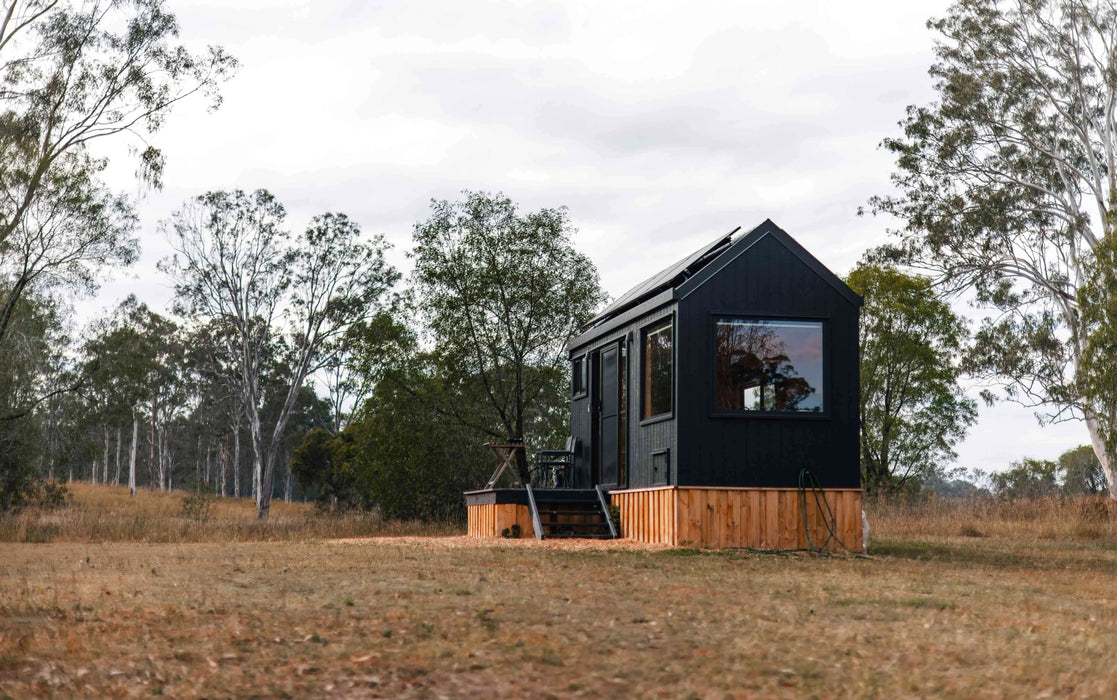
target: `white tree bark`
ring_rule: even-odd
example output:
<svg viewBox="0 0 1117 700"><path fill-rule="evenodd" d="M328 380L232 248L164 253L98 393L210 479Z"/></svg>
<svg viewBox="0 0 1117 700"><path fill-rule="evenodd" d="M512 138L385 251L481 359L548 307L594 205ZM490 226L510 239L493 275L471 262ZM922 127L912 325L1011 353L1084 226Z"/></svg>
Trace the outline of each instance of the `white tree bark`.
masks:
<svg viewBox="0 0 1117 700"><path fill-rule="evenodd" d="M136 464L139 422L137 413L133 409L133 422L132 439L129 462L129 485L130 495L134 496L136 492Z"/></svg>
<svg viewBox="0 0 1117 700"><path fill-rule="evenodd" d="M233 455L233 463L234 497L239 499L242 495L241 486L241 470L240 447L240 415L238 412L238 418L233 431L234 446Z"/></svg>
<svg viewBox="0 0 1117 700"><path fill-rule="evenodd" d="M220 452L220 495L223 497L227 495L227 487L228 483L227 479L228 465L228 454L227 441L223 439L219 446Z"/></svg>
<svg viewBox="0 0 1117 700"><path fill-rule="evenodd" d="M110 441L110 430L107 425L103 428L104 446L102 469L102 483L106 485L109 483L109 463Z"/></svg>
<svg viewBox="0 0 1117 700"><path fill-rule="evenodd" d="M115 459L115 465L113 483L114 486L120 486L121 470L121 436L122 430L120 425L118 423L116 430Z"/></svg>
<svg viewBox="0 0 1117 700"><path fill-rule="evenodd" d="M156 431L157 453L158 475L159 487L161 491L165 491L169 488L168 485L166 463L165 436L165 431L161 425Z"/></svg>

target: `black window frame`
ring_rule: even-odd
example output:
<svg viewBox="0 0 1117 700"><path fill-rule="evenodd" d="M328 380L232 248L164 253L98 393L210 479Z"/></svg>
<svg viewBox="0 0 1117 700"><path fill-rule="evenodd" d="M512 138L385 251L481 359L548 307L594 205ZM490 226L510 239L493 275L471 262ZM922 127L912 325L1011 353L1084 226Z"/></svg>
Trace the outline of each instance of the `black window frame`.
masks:
<svg viewBox="0 0 1117 700"><path fill-rule="evenodd" d="M659 319L641 328L640 335L640 425L671 419L674 415L676 396L677 361L675 320L673 315ZM648 373L647 364L648 360L647 343L647 337L668 329L670 333L670 349L668 355L670 366L670 379L668 383L670 394L667 411L645 416L645 411L651 409L648 400Z"/></svg>
<svg viewBox="0 0 1117 700"><path fill-rule="evenodd" d="M831 418L832 410L830 339L829 319L815 316L797 316L793 314L781 314L777 315L732 312L728 313L711 313L708 333L710 368L708 376L710 416L722 418L748 418L786 420L814 420ZM717 349L717 329L720 321L731 320L777 323L784 322L817 324L821 330L821 366L822 376L821 380L822 404L820 411L784 411L745 409L727 409L718 407Z"/></svg>
<svg viewBox="0 0 1117 700"><path fill-rule="evenodd" d="M578 398L585 397L588 393L588 355L582 354L572 359L571 375L572 387L572 398Z"/></svg>

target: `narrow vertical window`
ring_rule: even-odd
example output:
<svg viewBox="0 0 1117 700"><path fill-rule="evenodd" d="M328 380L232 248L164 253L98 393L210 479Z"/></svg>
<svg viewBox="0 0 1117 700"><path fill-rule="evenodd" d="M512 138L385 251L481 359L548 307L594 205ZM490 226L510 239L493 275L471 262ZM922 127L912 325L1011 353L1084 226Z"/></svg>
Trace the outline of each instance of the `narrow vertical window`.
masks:
<svg viewBox="0 0 1117 700"><path fill-rule="evenodd" d="M572 367L572 393L574 397L584 395L587 391L585 355L573 360Z"/></svg>
<svg viewBox="0 0 1117 700"><path fill-rule="evenodd" d="M646 419L668 414L672 411L673 365L673 335L671 323L669 319L664 325L645 330L643 335L642 370L643 398L642 417Z"/></svg>

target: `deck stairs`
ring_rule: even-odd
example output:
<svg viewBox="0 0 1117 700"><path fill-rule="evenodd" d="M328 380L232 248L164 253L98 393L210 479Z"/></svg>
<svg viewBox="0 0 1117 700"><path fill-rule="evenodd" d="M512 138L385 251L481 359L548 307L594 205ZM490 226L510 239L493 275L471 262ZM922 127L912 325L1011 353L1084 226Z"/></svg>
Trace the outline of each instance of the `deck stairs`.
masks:
<svg viewBox="0 0 1117 700"><path fill-rule="evenodd" d="M526 486L534 531L538 539L614 539L618 536L615 523L610 519L607 497L601 489L536 489Z"/></svg>

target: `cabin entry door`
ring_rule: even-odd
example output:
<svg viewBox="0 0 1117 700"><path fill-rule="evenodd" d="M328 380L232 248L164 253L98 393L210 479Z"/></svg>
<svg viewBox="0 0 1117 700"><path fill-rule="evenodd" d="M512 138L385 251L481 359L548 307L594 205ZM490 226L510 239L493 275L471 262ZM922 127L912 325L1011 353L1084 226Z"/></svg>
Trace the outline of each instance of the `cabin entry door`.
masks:
<svg viewBox="0 0 1117 700"><path fill-rule="evenodd" d="M618 486L624 486L626 449L627 413L624 403L627 396L626 357L624 342L599 351L599 380L596 384L596 403L598 407L598 436L597 462L599 466L597 483Z"/></svg>

